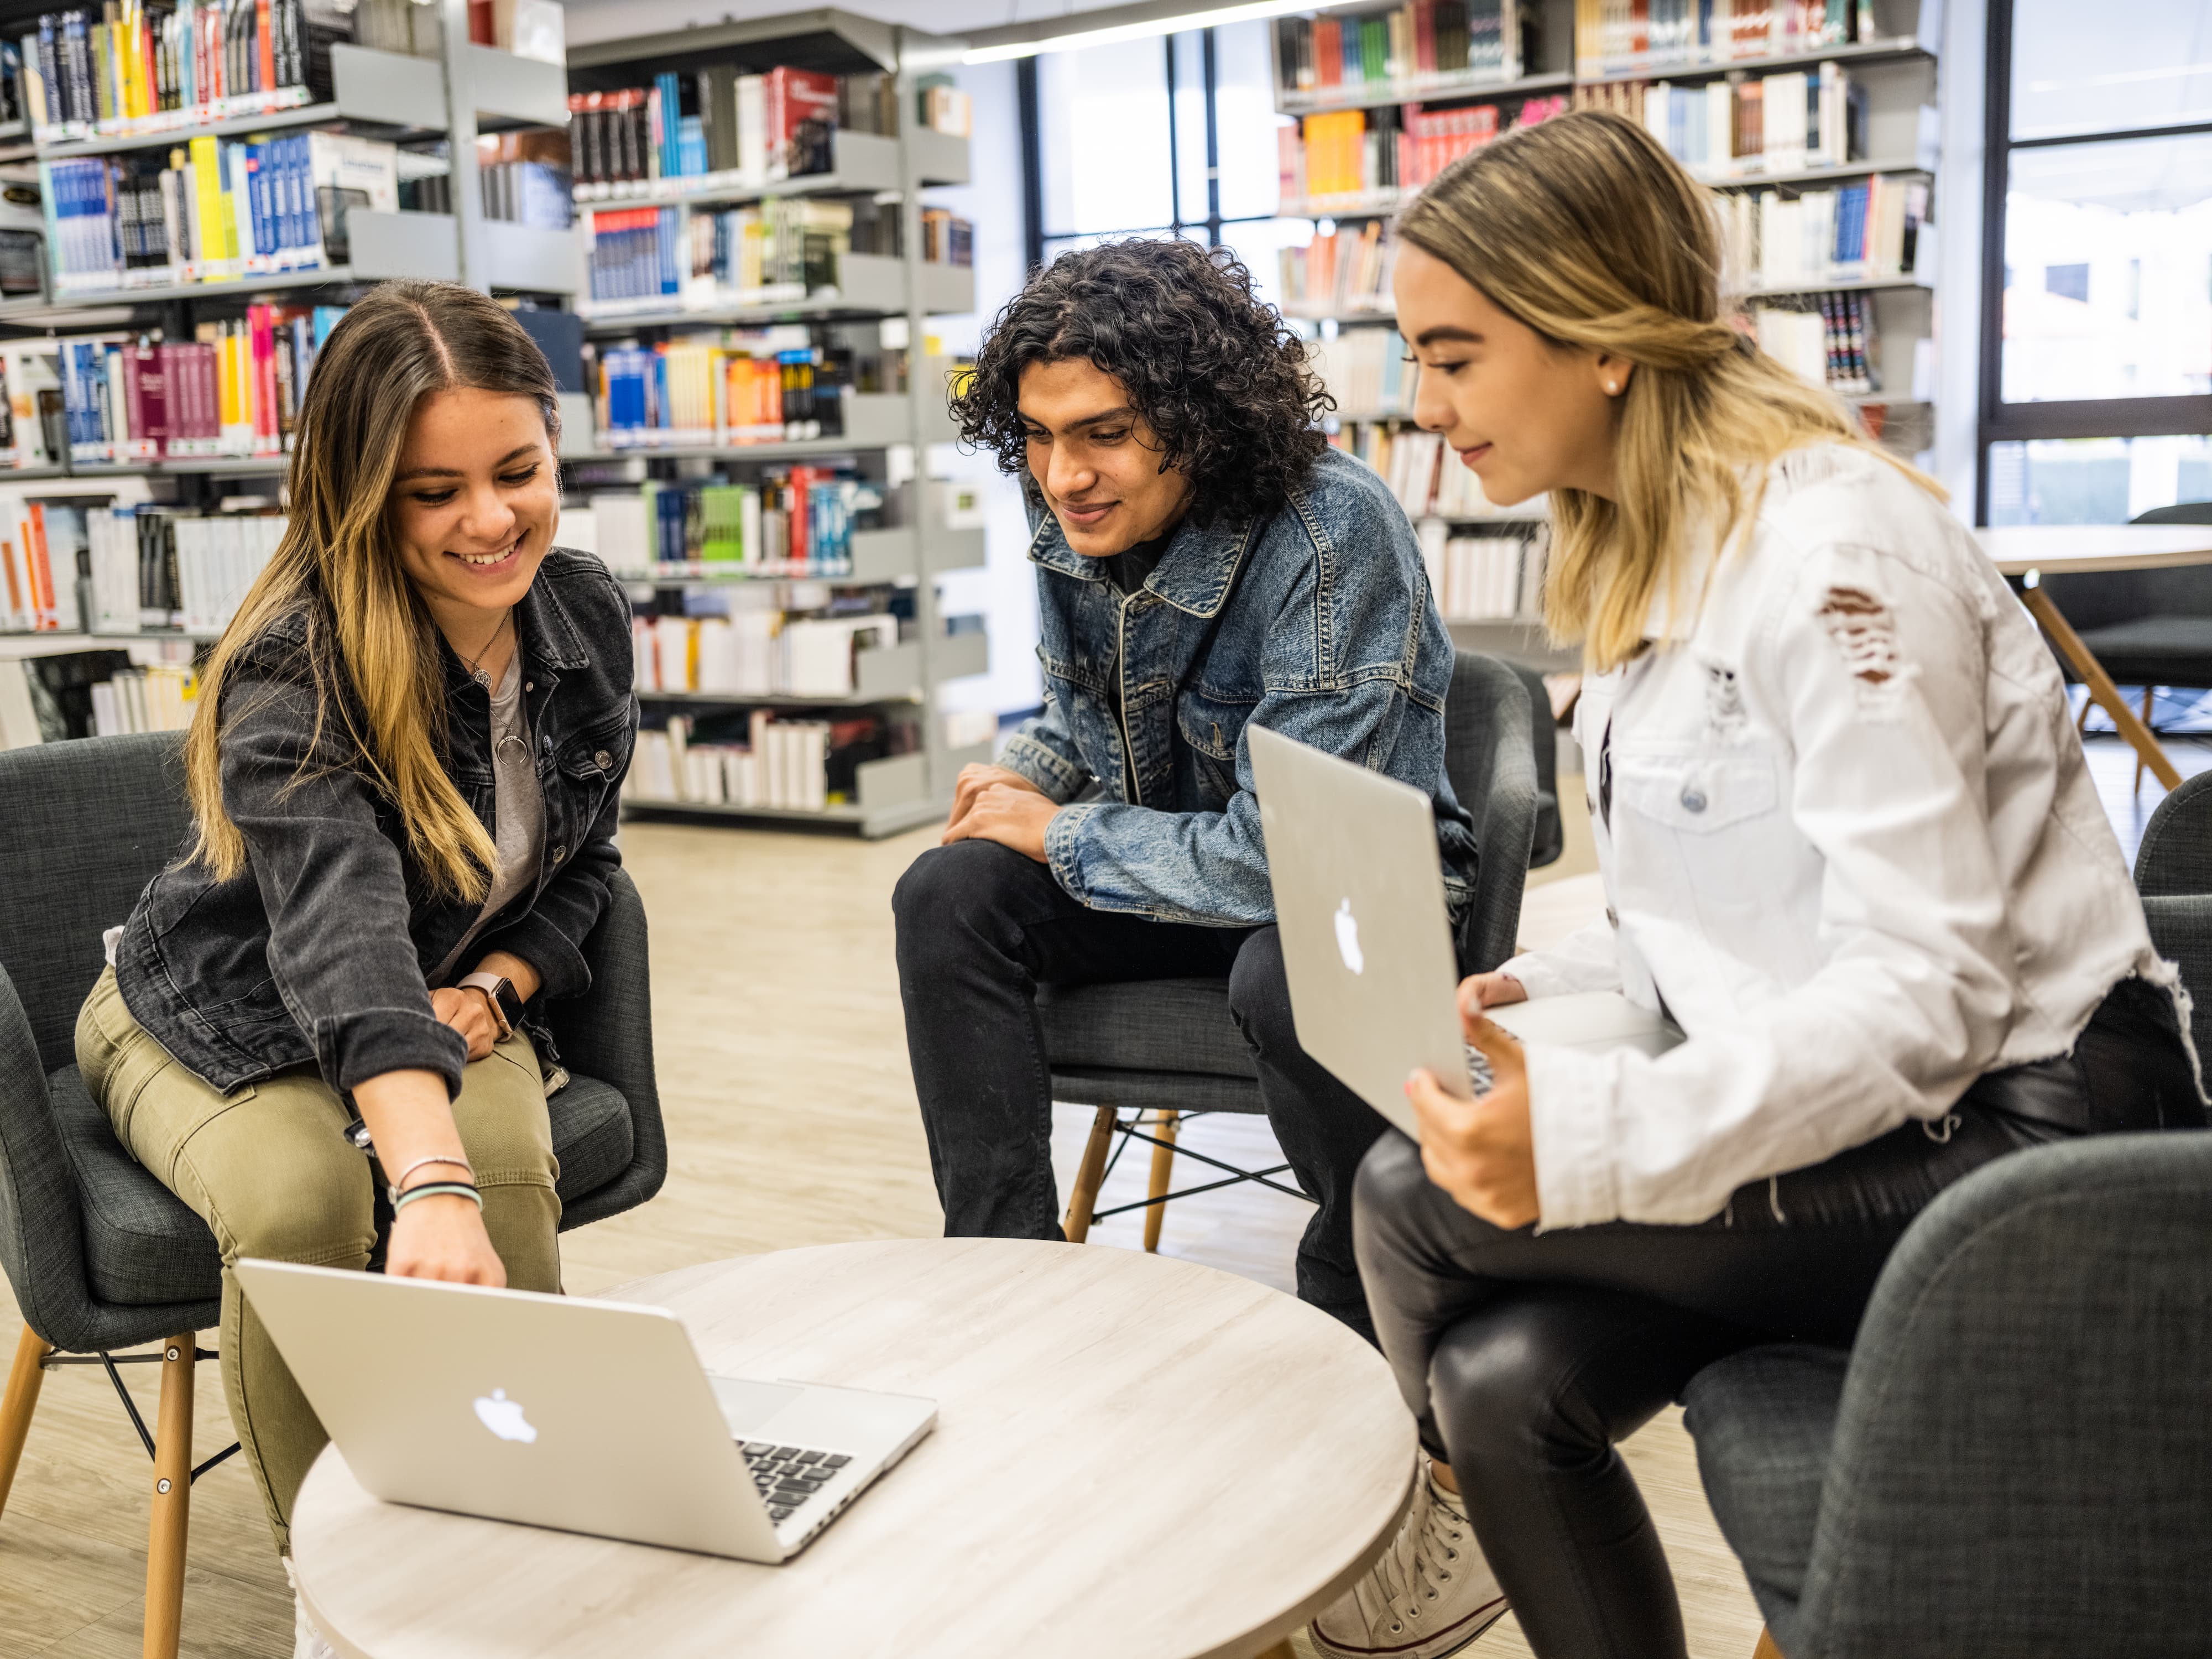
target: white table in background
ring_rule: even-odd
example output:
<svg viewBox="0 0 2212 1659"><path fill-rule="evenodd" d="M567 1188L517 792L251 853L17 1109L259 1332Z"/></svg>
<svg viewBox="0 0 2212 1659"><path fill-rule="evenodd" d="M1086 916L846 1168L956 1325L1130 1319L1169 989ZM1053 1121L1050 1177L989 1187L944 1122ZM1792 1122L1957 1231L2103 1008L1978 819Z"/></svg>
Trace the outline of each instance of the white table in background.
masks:
<svg viewBox="0 0 2212 1659"><path fill-rule="evenodd" d="M339 1654L374 1659L605 1659L608 1655L810 1659L1288 1659L1287 1636L1355 1581L1394 1537L1414 1471L1414 1431L1382 1359L1340 1324L1281 1293L1212 1268L1115 1248L986 1240L905 1240L817 1247L708 1264L626 1285L617 1296L676 1309L712 1371L928 1395L940 1403L937 1429L792 1562L774 1568L387 1504L364 1493L333 1448L315 1464L298 1501L291 1536L303 1597Z"/></svg>

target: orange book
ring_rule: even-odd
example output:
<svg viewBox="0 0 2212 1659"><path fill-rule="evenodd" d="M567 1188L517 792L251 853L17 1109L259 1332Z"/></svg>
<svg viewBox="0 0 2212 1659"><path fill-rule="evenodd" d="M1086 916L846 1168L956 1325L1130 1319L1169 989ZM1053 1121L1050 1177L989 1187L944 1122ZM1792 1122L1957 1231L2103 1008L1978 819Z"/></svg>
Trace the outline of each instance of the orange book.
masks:
<svg viewBox="0 0 2212 1659"><path fill-rule="evenodd" d="M264 92L272 91L276 87L271 0L256 0L256 37L258 44L258 89Z"/></svg>
<svg viewBox="0 0 2212 1659"><path fill-rule="evenodd" d="M45 529L43 502L29 502L26 544L27 570L31 587L34 628L44 631L58 629L58 609Z"/></svg>

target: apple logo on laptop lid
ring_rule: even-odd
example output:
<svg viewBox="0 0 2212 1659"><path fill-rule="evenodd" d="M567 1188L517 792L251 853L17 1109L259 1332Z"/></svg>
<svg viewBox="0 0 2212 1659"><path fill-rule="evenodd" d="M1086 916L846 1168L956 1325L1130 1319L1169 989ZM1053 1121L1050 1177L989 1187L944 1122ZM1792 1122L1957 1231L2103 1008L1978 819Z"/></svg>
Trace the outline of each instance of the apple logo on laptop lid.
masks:
<svg viewBox="0 0 2212 1659"><path fill-rule="evenodd" d="M1335 934L1340 955L1347 969L1355 975L1364 975L1364 954L1359 942L1358 924L1347 897L1342 900L1334 917Z"/></svg>
<svg viewBox="0 0 2212 1659"><path fill-rule="evenodd" d="M476 1414L487 1428L501 1440L527 1443L535 1442L539 1431L526 1420L525 1408L520 1402L508 1399L502 1389L495 1389L489 1397L478 1397L472 1402Z"/></svg>

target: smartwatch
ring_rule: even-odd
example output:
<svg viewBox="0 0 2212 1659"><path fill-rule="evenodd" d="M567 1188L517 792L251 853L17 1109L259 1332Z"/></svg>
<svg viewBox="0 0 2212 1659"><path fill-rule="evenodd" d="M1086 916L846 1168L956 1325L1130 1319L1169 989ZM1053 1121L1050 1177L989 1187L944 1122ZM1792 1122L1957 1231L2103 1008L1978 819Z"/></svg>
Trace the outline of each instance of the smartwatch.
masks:
<svg viewBox="0 0 2212 1659"><path fill-rule="evenodd" d="M456 988L477 988L486 993L501 1042L510 1037L523 1015L523 1003L512 981L501 975L480 970L466 975L456 981Z"/></svg>

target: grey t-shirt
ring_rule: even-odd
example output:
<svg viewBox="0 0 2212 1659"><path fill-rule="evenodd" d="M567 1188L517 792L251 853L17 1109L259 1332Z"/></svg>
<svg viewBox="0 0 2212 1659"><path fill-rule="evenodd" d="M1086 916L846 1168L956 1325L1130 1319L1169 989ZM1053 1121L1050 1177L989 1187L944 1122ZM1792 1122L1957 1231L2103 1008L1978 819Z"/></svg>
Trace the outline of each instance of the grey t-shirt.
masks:
<svg viewBox="0 0 2212 1659"><path fill-rule="evenodd" d="M544 851L544 805L523 701L524 676L522 653L518 647L501 684L491 694L490 717L495 779L495 826L499 866L477 921L430 978L434 986L447 984L488 921L536 880Z"/></svg>

